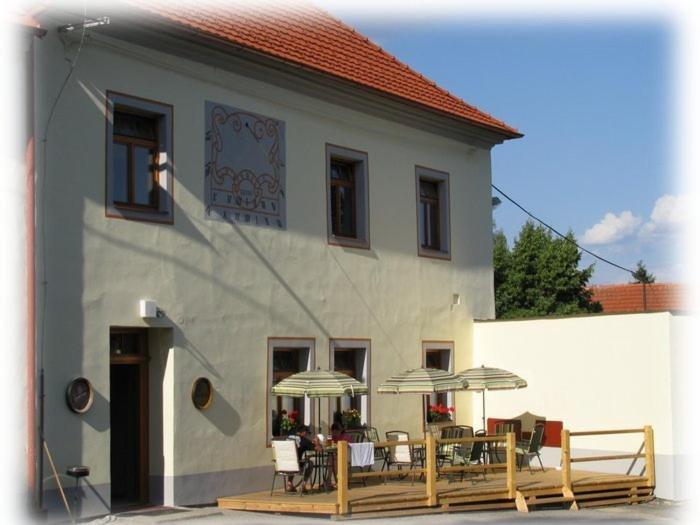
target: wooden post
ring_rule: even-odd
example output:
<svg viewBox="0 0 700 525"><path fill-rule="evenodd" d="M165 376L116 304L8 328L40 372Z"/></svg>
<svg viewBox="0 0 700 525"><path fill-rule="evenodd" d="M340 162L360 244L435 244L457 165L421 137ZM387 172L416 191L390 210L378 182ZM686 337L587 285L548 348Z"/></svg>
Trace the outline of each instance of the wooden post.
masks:
<svg viewBox="0 0 700 525"><path fill-rule="evenodd" d="M508 497L512 499L516 498L516 465L515 442L515 432L508 432L506 435L507 438L506 443L506 449L507 479Z"/></svg>
<svg viewBox="0 0 700 525"><path fill-rule="evenodd" d="M338 493L337 497L339 514L343 515L348 513L349 508L348 499L348 486L349 482L348 475L348 443L345 441L338 441L337 446L337 489Z"/></svg>
<svg viewBox="0 0 700 525"><path fill-rule="evenodd" d="M564 496L572 498L574 500L569 510L578 510L578 505L574 498L571 476L571 459L570 436L570 432L566 429L562 429L561 434L561 459L562 481L562 492Z"/></svg>
<svg viewBox="0 0 700 525"><path fill-rule="evenodd" d="M654 445L653 430L651 426L648 425L644 427L645 443L645 460L646 464L645 467L647 479L647 487L655 487L655 464Z"/></svg>
<svg viewBox="0 0 700 525"><path fill-rule="evenodd" d="M427 502L428 506L437 506L437 486L436 482L437 474L436 447L435 438L431 432L427 432L425 441L426 453L426 464L425 466Z"/></svg>

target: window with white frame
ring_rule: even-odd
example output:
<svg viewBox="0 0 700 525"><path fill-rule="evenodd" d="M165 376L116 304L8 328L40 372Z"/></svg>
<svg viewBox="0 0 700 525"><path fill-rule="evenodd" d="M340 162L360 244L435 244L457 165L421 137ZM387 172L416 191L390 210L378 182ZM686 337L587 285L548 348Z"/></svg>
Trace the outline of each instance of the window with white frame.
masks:
<svg viewBox="0 0 700 525"><path fill-rule="evenodd" d="M359 248L369 248L370 244L369 233L369 211L368 160L367 153L333 145L326 144L327 212L328 243Z"/></svg>
<svg viewBox="0 0 700 525"><path fill-rule="evenodd" d="M331 369L349 375L369 387L370 369L370 339L330 339L330 363ZM369 395L345 396L331 400L331 422L341 421L345 426L370 425L370 399ZM359 420L351 420L355 410L359 416Z"/></svg>
<svg viewBox="0 0 700 525"><path fill-rule="evenodd" d="M268 398L267 423L267 438L279 436L292 430L287 426L290 419L294 425L304 424L310 426L312 419L312 407L308 398L297 398L285 396L273 396L270 392L271 387L295 373L312 369L314 364L315 344L314 339L280 338L268 338L268 376L266 394Z"/></svg>
<svg viewBox="0 0 700 525"><path fill-rule="evenodd" d="M424 256L450 259L450 253L449 174L435 170L417 166L416 172L418 242L418 254Z"/></svg>
<svg viewBox="0 0 700 525"><path fill-rule="evenodd" d="M422 343L423 355L423 363L426 368L433 368L454 373L454 343L447 341L425 341ZM442 393L433 393L426 397L424 410L426 422L454 421L454 392L444 392Z"/></svg>
<svg viewBox="0 0 700 525"><path fill-rule="evenodd" d="M110 217L166 223L173 223L173 109L171 105L108 91L107 96L106 167L106 214Z"/></svg>

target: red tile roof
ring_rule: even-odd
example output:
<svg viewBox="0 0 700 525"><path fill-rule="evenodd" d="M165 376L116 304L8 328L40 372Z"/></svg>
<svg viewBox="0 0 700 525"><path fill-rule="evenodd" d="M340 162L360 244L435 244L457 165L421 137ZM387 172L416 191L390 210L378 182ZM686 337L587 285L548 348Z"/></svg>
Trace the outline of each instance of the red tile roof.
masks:
<svg viewBox="0 0 700 525"><path fill-rule="evenodd" d="M145 1L125 0L155 15L213 37L260 52L284 61L343 79L423 106L496 132L511 139L522 136L516 129L468 104L405 65L365 37L320 9L306 2L275 4L274 8L254 2L244 5L218 0L197 4L182 1L154 0Z"/></svg>
<svg viewBox="0 0 700 525"><path fill-rule="evenodd" d="M600 302L605 313L624 313L648 311L676 311L686 309L686 290L684 286L677 284L654 283L646 285L646 310L645 306L644 292L642 284L615 284L590 286L593 293L592 300Z"/></svg>

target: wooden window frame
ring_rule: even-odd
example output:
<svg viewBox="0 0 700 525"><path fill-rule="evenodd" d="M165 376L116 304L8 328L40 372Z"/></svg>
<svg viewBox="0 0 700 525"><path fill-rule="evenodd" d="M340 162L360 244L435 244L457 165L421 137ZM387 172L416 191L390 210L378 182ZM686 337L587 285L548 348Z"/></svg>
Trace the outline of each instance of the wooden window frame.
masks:
<svg viewBox="0 0 700 525"><path fill-rule="evenodd" d="M105 117L105 217L167 224L174 224L174 110L172 105L149 99L108 90L106 98ZM155 193L155 203L146 205L134 202L133 152L136 145L148 147L155 151L152 168ZM114 114L118 112L153 118L156 126L156 141L125 136L114 133ZM117 201L114 195L113 144L124 144L128 145L127 162L127 186L129 202Z"/></svg>
<svg viewBox="0 0 700 525"><path fill-rule="evenodd" d="M372 363L371 358L372 354L371 345L371 339L367 338L331 338L329 341L329 369L335 369L335 350L345 351L350 350L365 350L365 360L366 372L364 384L368 387L368 393L366 396L366 410L361 411L367 426L371 426L371 403L372 399L371 392L371 383ZM334 403L329 401L328 406L327 422L331 423L333 419Z"/></svg>
<svg viewBox="0 0 700 525"><path fill-rule="evenodd" d="M417 250L418 256L435 259L451 260L451 241L449 173L418 165L415 167L416 187L416 228ZM420 186L422 181L436 183L438 191L437 205L438 209L439 249L422 245L421 230L420 226L421 220L421 203L426 202L434 203L436 199L425 198L421 196ZM423 222L427 225L428 221Z"/></svg>
<svg viewBox="0 0 700 525"><path fill-rule="evenodd" d="M422 347L422 366L426 368L427 358L427 354L432 351L440 351L449 350L450 354L448 372L454 373L455 367L455 345L453 340L423 340L421 345ZM453 423L457 421L456 397L454 392L447 392L447 403L449 407L450 401L455 409L453 416ZM423 407L423 420L425 428L427 428L427 405L430 401L428 396L424 396Z"/></svg>
<svg viewBox="0 0 700 525"><path fill-rule="evenodd" d="M114 200L114 205L121 208L127 208L157 211L159 209L160 191L158 191L159 185L159 176L157 168L157 162L155 158L151 168L151 177L153 185L155 189L155 202L152 204L143 204L135 202L134 191L135 187L134 160L134 151L137 146L144 147L154 152L152 156L157 157L160 148L158 138L154 141L121 135L113 134L113 143L118 144L123 144L127 146L127 186L128 202ZM119 112L129 114L128 110L126 111L118 110Z"/></svg>
<svg viewBox="0 0 700 525"><path fill-rule="evenodd" d="M335 238L350 239L357 240L357 195L356 172L356 167L355 163L342 159L331 157L331 173L333 163L344 164L350 169L351 177L350 181L335 179L331 175L330 180L330 185L331 189L330 193L331 225L332 234ZM335 224L340 230L341 218L341 205L340 192L335 192L335 200L333 197L333 188L350 188L352 191L352 197L350 205L351 209L351 235L342 235L335 232ZM335 204L335 212L333 210Z"/></svg>
<svg viewBox="0 0 700 525"><path fill-rule="evenodd" d="M325 152L326 156L326 196L327 230L328 244L351 248L370 249L369 171L368 156L366 152L336 145L327 143ZM332 191L333 187L353 187L352 215L353 231L353 236L349 237L335 234L333 226L334 222L333 212ZM351 184L345 181L334 180L331 175L331 166L333 162L340 162L352 166L353 179ZM339 220L339 210L336 206L336 213Z"/></svg>
<svg viewBox="0 0 700 525"><path fill-rule="evenodd" d="M307 370L313 370L315 366L315 353L316 341L314 337L275 337L267 337L267 360L265 390L264 392L265 400L265 439L266 447L271 447L272 422L270 418L271 408L271 398L274 397L270 393L273 377L273 358L275 349L308 349L309 354L308 359ZM315 408L314 403L308 403L308 418L310 422L314 422Z"/></svg>

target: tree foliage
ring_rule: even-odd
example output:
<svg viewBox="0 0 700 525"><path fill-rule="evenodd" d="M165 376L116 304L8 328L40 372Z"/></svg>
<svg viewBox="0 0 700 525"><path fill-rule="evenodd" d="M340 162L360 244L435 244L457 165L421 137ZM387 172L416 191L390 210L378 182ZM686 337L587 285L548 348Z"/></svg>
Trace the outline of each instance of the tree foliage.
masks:
<svg viewBox="0 0 700 525"><path fill-rule="evenodd" d="M494 277L496 312L496 318L514 318L556 315L567 315L602 311L600 303L592 301L588 284L594 269L594 264L580 270L581 251L571 242L576 240L571 230L567 235L569 241L555 236L545 227L536 225L531 221L527 221L523 226L511 250L503 231L499 230L494 233Z"/></svg>
<svg viewBox="0 0 700 525"><path fill-rule="evenodd" d="M655 282L656 278L653 274L648 271L646 267L641 260L637 262L637 266L636 270L632 274L634 281L632 282L637 283L641 283L650 284Z"/></svg>

